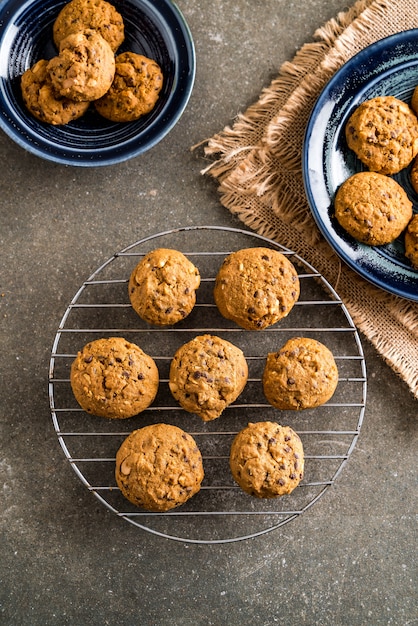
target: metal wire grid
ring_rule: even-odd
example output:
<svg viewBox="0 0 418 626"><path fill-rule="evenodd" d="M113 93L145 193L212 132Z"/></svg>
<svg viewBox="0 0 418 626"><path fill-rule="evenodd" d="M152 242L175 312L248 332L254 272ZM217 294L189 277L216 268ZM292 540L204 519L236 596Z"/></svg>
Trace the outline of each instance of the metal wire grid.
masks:
<svg viewBox="0 0 418 626"><path fill-rule="evenodd" d="M337 478L355 446L364 416L367 383L364 357L359 336L350 315L334 290L320 274L299 256L266 238L244 230L209 226L199 226L166 231L138 241L110 258L85 281L70 303L60 323L52 348L49 377L49 397L53 424L63 451L80 480L108 509L138 527L163 537L193 543L226 543L263 534L295 519L317 502ZM122 497L114 479L115 454L125 437L133 430L147 424L160 422L172 423L189 432L197 441L202 453L205 471L201 491L183 506L166 513L152 513L136 508ZM160 372L160 387L154 404L138 416L125 420L107 420L86 414L76 403L70 388L69 370L78 350L89 341L102 336L122 336L139 345L155 359ZM213 301L212 292L216 274L225 256L235 249L256 246L272 247L288 256L298 270L302 294L288 317L264 331L245 331L220 316ZM196 335L205 333L218 334L243 349L249 368L249 379L243 393L218 419L207 423L181 409L171 395L168 386L169 364L177 348ZM229 448L235 434L249 422L269 420L292 426L302 439L305 451L305 477L292 494L271 500L260 500L243 493L234 482L229 470ZM333 398L322 407L298 412L276 410L267 403L262 392L261 377L267 353L277 350L292 336L310 336L323 342L333 351L339 371L339 384ZM200 269L201 283L195 308L188 318L173 327L157 328L147 325L133 312L126 289L130 272L144 254L157 247L170 247L182 250Z"/></svg>

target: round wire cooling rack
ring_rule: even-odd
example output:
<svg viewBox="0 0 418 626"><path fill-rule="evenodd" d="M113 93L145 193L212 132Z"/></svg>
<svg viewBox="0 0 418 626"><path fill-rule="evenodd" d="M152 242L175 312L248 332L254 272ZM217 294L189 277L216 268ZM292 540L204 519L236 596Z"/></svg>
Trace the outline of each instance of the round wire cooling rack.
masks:
<svg viewBox="0 0 418 626"><path fill-rule="evenodd" d="M224 543L251 538L273 530L297 518L318 501L333 484L353 451L360 432L365 409L367 384L365 362L359 335L347 310L335 291L320 273L295 253L263 236L245 230L211 226L192 226L158 233L140 240L117 253L100 266L82 285L66 309L54 339L50 361L49 382L49 398L53 424L61 446L71 466L84 485L111 511L139 528L166 538L192 543ZM173 424L190 433L195 439L202 453L205 475L200 492L182 506L166 513L149 512L130 504L122 495L116 484L114 473L116 451L130 432L145 425L162 422ZM78 351L92 339L119 335L138 345L155 359L160 375L160 387L154 403L138 416L123 420L108 420L85 413L76 403L70 384L70 366ZM224 258L232 251L257 246L270 247L286 255L297 268L301 287L300 298L286 318L262 331L243 330L220 315L213 299L213 287L217 272ZM172 397L168 385L169 366L176 349L195 336L206 333L222 336L242 349L248 362L249 378L242 395L213 422L204 422L197 416L183 411ZM298 487L289 495L267 500L255 498L243 492L234 482L229 469L229 451L233 438L247 423L268 420L290 426L299 434L305 450L305 475ZM333 397L322 406L302 411L279 411L268 404L263 394L261 381L267 353L277 351L290 337L303 336L318 339L332 350L339 372L339 382ZM142 321L131 307L127 289L130 272L146 253L160 247L180 249L200 270L201 280L195 308L187 318L172 327L153 327Z"/></svg>

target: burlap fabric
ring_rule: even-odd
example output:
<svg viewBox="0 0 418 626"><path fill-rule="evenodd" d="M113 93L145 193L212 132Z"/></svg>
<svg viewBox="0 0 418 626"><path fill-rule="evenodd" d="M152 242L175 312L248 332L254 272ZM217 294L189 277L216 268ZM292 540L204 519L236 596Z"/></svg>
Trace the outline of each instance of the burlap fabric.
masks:
<svg viewBox="0 0 418 626"><path fill-rule="evenodd" d="M221 203L244 223L256 231L275 240L296 252L314 266L335 287L360 331L370 340L384 359L405 382L418 399L418 304L391 295L374 287L341 262L321 235L311 215L304 191L301 167L301 157L304 133L311 110L321 90L337 69L356 53L371 43L394 33L418 27L417 0L358 0L353 7L330 21L316 32L312 43L304 45L291 62L284 63L277 78L262 93L258 101L228 127L205 143L205 154L212 163L201 173L210 175L218 181Z"/></svg>

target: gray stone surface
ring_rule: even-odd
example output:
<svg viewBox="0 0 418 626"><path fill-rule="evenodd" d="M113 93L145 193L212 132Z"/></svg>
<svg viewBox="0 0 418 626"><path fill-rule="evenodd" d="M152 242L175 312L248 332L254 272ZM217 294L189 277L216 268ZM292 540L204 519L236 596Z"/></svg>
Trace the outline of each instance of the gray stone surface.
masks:
<svg viewBox="0 0 418 626"><path fill-rule="evenodd" d="M173 131L150 152L127 163L95 170L57 166L26 153L2 133L0 137L0 209L1 445L0 466L1 488L0 623L7 625L172 625L199 626L296 624L402 626L417 623L416 581L416 451L417 405L405 386L364 340L369 383L368 400L363 427L356 447L334 486L304 515L279 529L257 538L224 545L186 544L154 536L118 518L95 499L73 473L59 446L50 418L47 388L49 355L57 326L71 298L82 282L109 256L145 235L186 224L241 225L220 205L215 184L200 173L206 162L189 148L223 128L248 106L303 43L310 40L315 29L347 5L341 0L211 0L178 0L196 41L197 78L189 106Z"/></svg>

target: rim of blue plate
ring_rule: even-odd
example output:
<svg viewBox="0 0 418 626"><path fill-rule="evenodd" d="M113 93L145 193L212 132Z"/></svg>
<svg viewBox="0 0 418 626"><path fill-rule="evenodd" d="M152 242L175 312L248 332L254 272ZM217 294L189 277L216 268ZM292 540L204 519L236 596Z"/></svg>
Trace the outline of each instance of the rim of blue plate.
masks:
<svg viewBox="0 0 418 626"><path fill-rule="evenodd" d="M85 116L64 126L55 126L38 121L27 111L23 103L20 90L20 75L40 58L51 58L58 53L52 41L52 26L59 12L68 0L6 0L0 3L0 21L2 32L0 39L0 128L18 145L36 156L60 164L85 167L96 167L116 164L140 155L153 147L163 139L177 123L186 108L193 89L196 69L195 48L191 32L185 19L175 3L168 0L110 0L125 20L125 40L116 54L130 50L156 60L163 72L164 82L157 104L151 112L135 121L124 123L114 123L104 119L91 107Z"/></svg>
<svg viewBox="0 0 418 626"><path fill-rule="evenodd" d="M362 101L378 95L393 95L409 103L414 88L418 83L418 29L413 29L386 37L372 44L355 55L338 70L323 89L314 106L306 127L303 150L302 167L304 186L311 212L320 231L339 257L354 271L374 285L392 294L414 301L418 301L418 271L414 269L404 255L403 236L388 246L372 247L356 241L338 225L333 214L333 204L336 190L345 179L356 172L366 169L346 145L344 129L349 116ZM411 187L408 167L393 178L403 186L413 203L414 213L418 212L418 195Z"/></svg>

